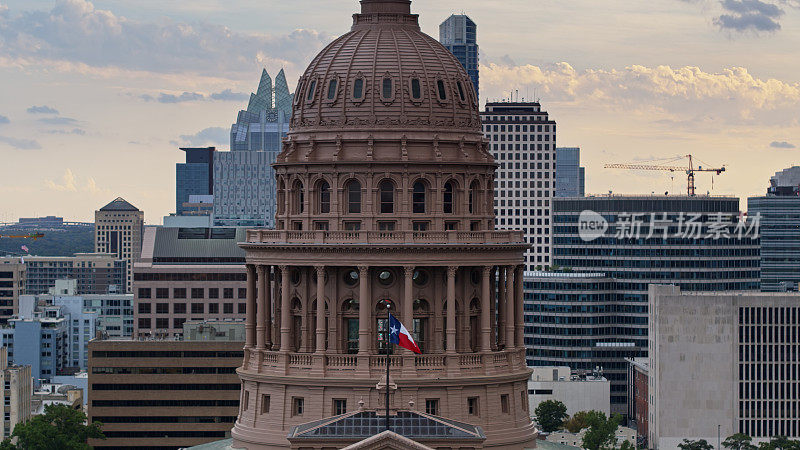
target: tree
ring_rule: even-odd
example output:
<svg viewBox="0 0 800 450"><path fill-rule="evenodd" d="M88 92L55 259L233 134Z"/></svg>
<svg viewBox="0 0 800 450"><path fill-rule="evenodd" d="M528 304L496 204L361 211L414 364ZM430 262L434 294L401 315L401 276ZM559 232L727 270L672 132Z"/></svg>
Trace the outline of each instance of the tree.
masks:
<svg viewBox="0 0 800 450"><path fill-rule="evenodd" d="M776 436L771 439L770 442L763 442L757 447L761 450L800 450L800 441L791 440L784 436Z"/></svg>
<svg viewBox="0 0 800 450"><path fill-rule="evenodd" d="M713 450L714 447L705 440L703 439L695 441L684 439L682 443L677 446L682 450Z"/></svg>
<svg viewBox="0 0 800 450"><path fill-rule="evenodd" d="M728 437L722 442L722 446L731 450L755 450L757 447L751 443L752 439L751 437L745 434L741 433L737 433L733 435Z"/></svg>
<svg viewBox="0 0 800 450"><path fill-rule="evenodd" d="M582 447L589 450L602 450L615 448L617 442L616 431L619 425L622 421L622 415L616 414L609 418L606 417L605 413L596 411L590 411L586 417L589 424L589 429L584 435L582 443Z"/></svg>
<svg viewBox="0 0 800 450"><path fill-rule="evenodd" d="M0 445L0 449L7 450L13 449L28 450L46 450L53 449L76 450L92 449L87 443L89 438L106 439L101 430L101 424L97 422L87 425L85 423L87 419L84 413L64 405L46 405L44 415L34 416L29 422L17 424L11 436L18 438L17 444L5 441Z"/></svg>
<svg viewBox="0 0 800 450"><path fill-rule="evenodd" d="M563 425L565 429L572 433L578 433L581 429L589 427L589 423L588 418L590 412L584 411L579 411L574 414L569 420L565 421Z"/></svg>
<svg viewBox="0 0 800 450"><path fill-rule="evenodd" d="M625 440L620 446L619 450L635 450L636 448L629 440Z"/></svg>
<svg viewBox="0 0 800 450"><path fill-rule="evenodd" d="M568 416L566 413L566 407L562 402L555 400L547 400L539 404L534 411L538 422L542 428L543 431L549 433L557 430L561 428L564 421Z"/></svg>

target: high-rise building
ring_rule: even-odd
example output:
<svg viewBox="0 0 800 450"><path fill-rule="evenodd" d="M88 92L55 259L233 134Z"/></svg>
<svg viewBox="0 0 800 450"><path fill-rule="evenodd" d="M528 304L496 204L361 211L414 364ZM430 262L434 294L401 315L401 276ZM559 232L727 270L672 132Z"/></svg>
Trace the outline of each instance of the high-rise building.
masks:
<svg viewBox="0 0 800 450"><path fill-rule="evenodd" d="M527 341L529 362L538 366L566 365L576 370L591 370L602 365L604 376L611 381L612 413L627 414L627 358L647 356L647 288L650 283L674 283L686 291L759 290L759 244L748 224L739 221L739 199L734 197L638 196L607 196L566 199L556 198L553 203L553 264L562 271L549 273L533 273L526 279Z"/></svg>
<svg viewBox="0 0 800 450"><path fill-rule="evenodd" d="M580 166L580 148L576 147L565 147L563 148L556 148L556 159L557 161L555 178L555 197L581 197L585 196L585 168Z"/></svg>
<svg viewBox="0 0 800 450"><path fill-rule="evenodd" d="M96 336L97 326L99 319L99 312L85 307L84 298L72 296L55 296L51 299L52 305L61 307L63 316L68 320L68 337L69 354L67 365L72 368L77 368L82 371L86 370L88 366L88 342Z"/></svg>
<svg viewBox="0 0 800 450"><path fill-rule="evenodd" d="M60 307L45 307L31 315L22 316L10 320L11 329L2 329L4 336L4 344L9 348L8 359L18 365L30 365L34 381L38 385L40 381L50 381L54 376L64 373L64 369L69 367L70 357L69 318L64 316Z"/></svg>
<svg viewBox="0 0 800 450"><path fill-rule="evenodd" d="M183 330L183 323L191 320L243 320L245 316L246 298L246 286L245 253L236 243L245 241L245 228L180 228L146 227L142 259L134 264L134 335L138 337L179 337Z"/></svg>
<svg viewBox="0 0 800 450"><path fill-rule="evenodd" d="M1 439L10 438L16 424L27 422L31 416L32 394L32 382L31 367L27 365L14 365L8 363L7 348L3 346L0 350L0 386L3 390L4 413L0 421Z"/></svg>
<svg viewBox="0 0 800 450"><path fill-rule="evenodd" d="M281 147L281 142L288 132L293 98L289 92L283 69L276 78L274 88L270 77L264 69L256 94L252 94L247 109L239 112L237 122L232 125L230 137L230 152L215 152L213 165L214 224L220 226L253 226L274 227L276 192L274 171L271 166Z"/></svg>
<svg viewBox="0 0 800 450"><path fill-rule="evenodd" d="M142 247L142 237L144 225L144 212L140 210L120 197L119 197L95 212L95 252L115 255L117 259L124 260L126 269L125 280L125 292L130 293L132 288L132 272L133 262L139 259Z"/></svg>
<svg viewBox="0 0 800 450"><path fill-rule="evenodd" d="M19 312L19 296L23 294L26 281L26 266L22 258L2 258L0 261L0 325L6 324L10 318Z"/></svg>
<svg viewBox="0 0 800 450"><path fill-rule="evenodd" d="M465 69L475 89L476 95L479 93L479 47L477 43L477 24L465 15L452 15L439 25L439 42L443 45L455 56Z"/></svg>
<svg viewBox="0 0 800 450"><path fill-rule="evenodd" d="M229 435L238 411L241 385L235 370L241 365L244 323L231 324L223 322L193 322L185 324L184 340L141 340L93 339L89 345L90 353L88 389L88 420L102 422L106 440L90 440L89 444L96 448L144 448L175 449L188 447L222 439Z"/></svg>
<svg viewBox="0 0 800 450"><path fill-rule="evenodd" d="M481 113L484 134L489 141L490 151L499 165L494 184L494 206L497 228L502 229L522 229L531 248L525 252L527 271L551 266L551 200L555 196L556 166L556 122L549 119L548 112L542 111L540 103L487 103L485 111Z"/></svg>
<svg viewBox="0 0 800 450"><path fill-rule="evenodd" d="M798 381L798 356L800 352L800 341L797 337L800 320L800 296L796 293L722 292L685 292L677 286L651 285L650 290L648 388L648 449L677 450L684 439L714 441L740 432L752 437L755 445L778 436L800 439L800 426Z"/></svg>
<svg viewBox="0 0 800 450"><path fill-rule="evenodd" d="M76 281L75 294L102 294L112 292L125 292L126 260L118 259L117 255L98 253L78 253L73 256L25 256L22 260L26 268L25 273L24 294L29 295L45 294L55 287L57 280L71 279ZM20 262L20 257L0 257L0 264L6 261L11 263Z"/></svg>
<svg viewBox="0 0 800 450"><path fill-rule="evenodd" d="M213 181L213 167L215 147L209 147L205 148L180 148L185 154L185 163L176 163L176 215L182 215L195 211L190 205L190 196L195 195L208 196L213 195L214 184Z"/></svg>
<svg viewBox="0 0 800 450"><path fill-rule="evenodd" d="M241 246L247 253L247 304L245 358L238 372L243 384L239 416L232 431L233 447L255 449L302 447L305 425L286 437L292 427L327 418L342 425L308 437L313 448L342 447L363 439L362 429L376 429L389 407L393 429L414 440L425 423L437 434L437 423L459 424L487 447L509 450L535 446L535 431L528 412L527 382L531 371L525 366L522 313L522 275L526 243L520 230L496 230L492 203L495 162L483 139L477 95L469 86L469 76L453 55L437 41L421 32L408 0L361 0L361 12L354 15L352 31L335 40L315 57L299 81L289 135L275 164L278 187L276 230L249 230ZM424 351L420 356L386 343L387 305ZM445 435L436 447L454 446ZM384 376L387 362L392 366L390 377ZM362 421L358 430L349 425Z"/></svg>
<svg viewBox="0 0 800 450"><path fill-rule="evenodd" d="M757 218L760 222L761 266L761 287L763 291L771 292L799 290L800 284L800 166L796 166L777 173L771 180L771 185L766 196L748 198L748 213L751 219Z"/></svg>

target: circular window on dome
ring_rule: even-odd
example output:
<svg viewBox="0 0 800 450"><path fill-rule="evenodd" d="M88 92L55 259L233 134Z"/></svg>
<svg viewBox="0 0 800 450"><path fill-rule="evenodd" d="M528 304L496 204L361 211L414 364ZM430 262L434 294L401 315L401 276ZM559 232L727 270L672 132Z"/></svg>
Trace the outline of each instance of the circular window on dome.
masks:
<svg viewBox="0 0 800 450"><path fill-rule="evenodd" d="M415 270L413 274L413 278L414 284L419 285L417 286L422 286L426 285L429 279L429 276L427 272L423 270Z"/></svg>
<svg viewBox="0 0 800 450"><path fill-rule="evenodd" d="M394 280L394 276L392 272L389 270L384 269L384 270L379 271L378 276L378 281L381 285L388 286L392 284Z"/></svg>
<svg viewBox="0 0 800 450"><path fill-rule="evenodd" d="M343 280L345 284L349 286L353 286L357 284L359 279L359 274L358 270L354 269L349 269L345 272Z"/></svg>

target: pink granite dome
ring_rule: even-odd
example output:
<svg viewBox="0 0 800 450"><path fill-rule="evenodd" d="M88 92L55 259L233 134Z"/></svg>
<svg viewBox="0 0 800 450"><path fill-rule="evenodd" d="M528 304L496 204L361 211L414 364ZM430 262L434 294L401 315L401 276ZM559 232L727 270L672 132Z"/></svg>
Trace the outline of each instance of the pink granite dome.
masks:
<svg viewBox="0 0 800 450"><path fill-rule="evenodd" d="M441 44L420 30L417 15L410 14L410 0L361 0L362 12L353 16L353 26L351 31L332 42L315 57L299 81L295 96L291 126L292 133L316 131L366 131L391 129L453 131L463 133L481 133L477 95L465 70L455 57Z"/></svg>

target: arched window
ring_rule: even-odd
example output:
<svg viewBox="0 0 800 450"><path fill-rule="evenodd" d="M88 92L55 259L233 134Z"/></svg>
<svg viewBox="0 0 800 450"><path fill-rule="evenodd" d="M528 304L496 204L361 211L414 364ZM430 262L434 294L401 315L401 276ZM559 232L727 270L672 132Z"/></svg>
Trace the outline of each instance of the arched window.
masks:
<svg viewBox="0 0 800 450"><path fill-rule="evenodd" d="M318 193L319 197L319 213L330 213L330 186L328 182L323 180L320 184Z"/></svg>
<svg viewBox="0 0 800 450"><path fill-rule="evenodd" d="M382 81L382 96L384 100L389 100L393 98L393 82L391 78L385 77Z"/></svg>
<svg viewBox="0 0 800 450"><path fill-rule="evenodd" d="M444 80L441 79L437 80L437 87L439 100L444 101L447 99L447 98Z"/></svg>
<svg viewBox="0 0 800 450"><path fill-rule="evenodd" d="M413 187L412 202L413 213L426 213L426 186L421 180L414 183Z"/></svg>
<svg viewBox="0 0 800 450"><path fill-rule="evenodd" d="M449 181L444 185L443 202L443 212L446 214L454 214L454 205L455 189L453 181Z"/></svg>
<svg viewBox="0 0 800 450"><path fill-rule="evenodd" d="M281 178L278 184L277 194L277 202L278 214L285 214L285 203L286 189L285 182Z"/></svg>
<svg viewBox="0 0 800 450"><path fill-rule="evenodd" d="M420 100L421 98L421 86L420 79L418 78L412 78L411 81L411 88L412 98L415 100Z"/></svg>
<svg viewBox="0 0 800 450"><path fill-rule="evenodd" d="M294 204L292 209L294 214L300 214L304 212L304 193L302 181L296 180L293 186L293 190Z"/></svg>
<svg viewBox="0 0 800 450"><path fill-rule="evenodd" d="M327 97L328 100L334 100L336 97L338 81L335 77L329 81Z"/></svg>
<svg viewBox="0 0 800 450"><path fill-rule="evenodd" d="M477 208L479 197L478 199L479 193L479 186L477 181L473 181L473 182L470 186L468 204L469 202L469 213L477 213L478 208Z"/></svg>
<svg viewBox="0 0 800 450"><path fill-rule="evenodd" d="M466 101L465 93L462 81L458 81L457 84L458 91L460 100L462 103Z"/></svg>
<svg viewBox="0 0 800 450"><path fill-rule="evenodd" d="M308 102L312 102L314 98L316 85L317 85L317 81L316 80L312 80L309 86L307 94L307 100Z"/></svg>
<svg viewBox="0 0 800 450"><path fill-rule="evenodd" d="M354 81L353 90L353 100L362 100L364 95L364 78L358 78Z"/></svg>
<svg viewBox="0 0 800 450"><path fill-rule="evenodd" d="M347 195L348 213L361 213L361 187L360 183L356 180L351 180L347 185L346 191Z"/></svg>
<svg viewBox="0 0 800 450"><path fill-rule="evenodd" d="M380 183L379 187L380 203L380 213L393 213L394 211L393 204L394 206L394 184L389 180L385 180Z"/></svg>

